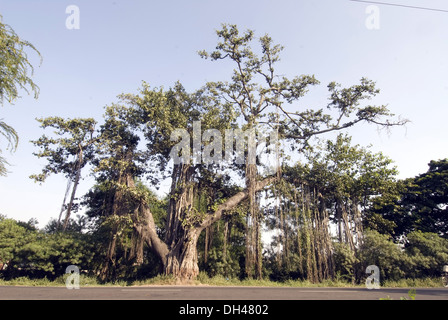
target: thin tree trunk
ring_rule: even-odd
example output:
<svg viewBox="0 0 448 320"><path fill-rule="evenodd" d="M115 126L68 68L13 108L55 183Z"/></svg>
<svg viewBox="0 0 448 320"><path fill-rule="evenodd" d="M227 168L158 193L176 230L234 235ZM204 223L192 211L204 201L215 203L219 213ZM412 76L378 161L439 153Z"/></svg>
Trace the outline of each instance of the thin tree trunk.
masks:
<svg viewBox="0 0 448 320"><path fill-rule="evenodd" d="M206 228L205 230L204 253L204 263L206 264L208 259L208 255L209 239L209 228Z"/></svg>
<svg viewBox="0 0 448 320"><path fill-rule="evenodd" d="M319 209L318 205L318 201L316 191L314 187L313 194L313 213L315 224L314 232L315 238L316 267L317 266L316 272L318 281L322 281L324 278L324 268L325 270L324 264L323 249L322 232L322 228Z"/></svg>
<svg viewBox="0 0 448 320"><path fill-rule="evenodd" d="M326 260L327 272L327 277L329 278L333 278L334 274L334 264L332 244L331 237L329 229L329 218L327 209L326 209L323 197L321 196L320 206L320 210L322 217L322 226L324 234L323 233L324 239L324 244Z"/></svg>
<svg viewBox="0 0 448 320"><path fill-rule="evenodd" d="M245 268L246 274L249 279L253 277L255 272L257 257L257 241L256 237L258 225L257 218L257 204L255 196L255 187L256 171L257 169L255 164L246 163L246 186L248 191L249 207L249 211L246 220L246 255Z"/></svg>
<svg viewBox="0 0 448 320"><path fill-rule="evenodd" d="M111 240L109 242L108 248L106 254L106 259L100 272L100 279L104 281L112 277L112 273L114 269L115 265L115 256L116 242L117 238L113 235Z"/></svg>
<svg viewBox="0 0 448 320"><path fill-rule="evenodd" d="M309 195L309 191L307 187L306 194L304 190L306 197L303 202L304 212L304 230L306 249L306 267L307 279L314 283L313 263L312 238L312 229L310 217Z"/></svg>
<svg viewBox="0 0 448 320"><path fill-rule="evenodd" d="M79 146L79 150L76 169L76 173L75 178L73 183L73 187L69 203L67 209L66 215L62 229L62 231L65 231L68 225L69 220L71 213L71 211L77 188L77 187L79 183L81 170L83 159L83 151L81 146Z"/></svg>
<svg viewBox="0 0 448 320"><path fill-rule="evenodd" d="M224 234L223 245L223 259L224 265L227 261L227 243L229 235L229 222L227 219L225 222Z"/></svg>
<svg viewBox="0 0 448 320"><path fill-rule="evenodd" d="M276 256L277 263L277 267L280 268L282 267L282 263L281 246L282 240L281 242L282 237L281 232L282 229L280 216L279 211L280 213L279 206L280 201L279 196L279 192L275 186L274 187L274 195L277 201L277 202L274 208L275 215L274 226L274 230L277 229L278 235L278 240Z"/></svg>
<svg viewBox="0 0 448 320"><path fill-rule="evenodd" d="M259 205L257 202L257 206L255 210L256 218L255 232L254 236L255 254L255 271L256 271L255 275L258 280L262 279L262 253L261 232L261 213L259 209Z"/></svg>
<svg viewBox="0 0 448 320"><path fill-rule="evenodd" d="M354 223L356 235L357 237L356 241L356 245L359 249L359 247L362 243L363 228L362 223L362 219L361 212L359 209L359 204L357 200L353 200L352 203L352 208L354 219Z"/></svg>
<svg viewBox="0 0 448 320"><path fill-rule="evenodd" d="M297 191L296 187L293 185L294 189L294 193L295 213L296 222L297 234L297 249L299 256L299 271L302 276L303 274L303 260L302 253L301 234L301 230L302 228L300 224L299 217L299 211L298 204Z"/></svg>
<svg viewBox="0 0 448 320"><path fill-rule="evenodd" d="M349 244L349 246L354 253L355 251L355 247L351 230L349 222L349 219L348 214L346 209L346 205L342 205L342 218L344 226L344 230L345 242Z"/></svg>
<svg viewBox="0 0 448 320"><path fill-rule="evenodd" d="M337 223L338 229L338 237L339 243L343 243L342 226L342 212L341 203L339 199L337 197L335 206L336 212Z"/></svg>

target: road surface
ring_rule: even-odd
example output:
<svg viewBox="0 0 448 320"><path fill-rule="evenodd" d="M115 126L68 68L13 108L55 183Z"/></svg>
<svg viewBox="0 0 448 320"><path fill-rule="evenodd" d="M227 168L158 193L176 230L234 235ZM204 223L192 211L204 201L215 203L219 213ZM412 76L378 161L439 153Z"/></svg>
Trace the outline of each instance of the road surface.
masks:
<svg viewBox="0 0 448 320"><path fill-rule="evenodd" d="M130 287L84 287L70 290L64 287L36 287L14 286L0 286L0 300L191 300L310 300L377 300L388 297L394 300L398 300L402 297L408 297L408 288L384 288L369 290L365 288L327 288L253 287L225 287L203 286L152 286ZM416 288L416 300L448 300L448 288Z"/></svg>

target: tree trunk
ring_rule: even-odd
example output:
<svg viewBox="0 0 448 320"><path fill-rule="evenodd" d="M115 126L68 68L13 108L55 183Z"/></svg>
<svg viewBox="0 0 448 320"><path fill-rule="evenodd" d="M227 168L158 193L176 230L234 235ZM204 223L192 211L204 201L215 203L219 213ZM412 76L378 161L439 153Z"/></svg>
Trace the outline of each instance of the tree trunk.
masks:
<svg viewBox="0 0 448 320"><path fill-rule="evenodd" d="M359 209L359 203L356 199L352 201L352 209L353 213L354 227L356 235L356 247L359 248L362 244L362 237L363 233L362 220L361 212Z"/></svg>
<svg viewBox="0 0 448 320"><path fill-rule="evenodd" d="M116 185L111 196L106 204L106 211L109 216L114 216L121 217L129 213L130 208L127 204L129 200L128 189L134 189L135 187L134 179L132 174L129 170L125 170L118 173L116 180ZM104 265L100 273L100 277L104 280L112 278L116 267L116 259L117 241L120 237L119 232L120 228L119 225L114 225L110 231L109 244ZM131 251L130 256L131 260L135 257L137 258L136 262L138 264L143 262L143 241L139 234L134 234L132 241L134 247ZM127 161L130 161L131 154L129 152Z"/></svg>
<svg viewBox="0 0 448 320"><path fill-rule="evenodd" d="M77 187L79 183L83 159L83 151L81 146L79 146L79 152L77 158L76 173L75 178L73 183L73 187L69 203L67 208L66 215L62 229L62 231L65 231L68 225L69 220L71 213L71 211L77 188Z"/></svg>
<svg viewBox="0 0 448 320"><path fill-rule="evenodd" d="M135 259L134 265L141 265L143 264L144 256L144 252L143 254L144 245L143 247L144 242L140 233L137 233L134 229L131 240L132 245L129 256L129 260L131 260Z"/></svg>
<svg viewBox="0 0 448 320"><path fill-rule="evenodd" d="M299 221L299 215L303 217L303 210L300 214L299 210L297 193L297 189L295 185L293 185L294 191L295 214L295 219L297 231L297 244L296 248L298 252L299 256L299 271L301 276L304 274L303 267L302 247L301 238L302 233L301 231L303 228L302 222ZM302 190L303 188L303 183L302 185Z"/></svg>
<svg viewBox="0 0 448 320"><path fill-rule="evenodd" d="M193 197L194 199L193 186L191 181L192 175L192 169L190 165L186 164L182 164L178 165L174 165L172 176L172 182L170 192L170 201L168 211L168 215L166 223L166 232L165 241L169 246L174 248L179 238L184 233L184 229L182 223L185 219L188 212L193 206Z"/></svg>
<svg viewBox="0 0 448 320"><path fill-rule="evenodd" d="M159 238L153 218L152 214L148 205L143 198L135 215L134 228L160 258L162 262L164 273L168 275L172 275L181 280L193 280L199 274L197 244L198 238L200 234L203 230L222 218L224 212L232 209L248 197L248 190L237 193L226 201L218 206L215 212L210 213L200 222L194 224L184 231L183 235L177 237L177 241L168 241L174 244L170 246ZM255 183L255 191L259 191L274 181L276 177L270 177ZM173 240L173 234L167 240ZM177 223L172 223L173 228Z"/></svg>
<svg viewBox="0 0 448 320"><path fill-rule="evenodd" d="M225 222L224 234L223 243L223 261L226 265L227 259L227 246L228 238L230 238L229 226L229 222L227 219Z"/></svg>
<svg viewBox="0 0 448 320"><path fill-rule="evenodd" d="M179 239L173 247L170 247L158 237L152 215L149 208L145 203L140 208L140 220L133 226L137 232L142 234L142 237L152 249L160 258L162 262L164 274L171 275L180 280L192 280L196 278L199 273L198 259L197 244L198 238L203 228L194 228L184 234L184 236Z"/></svg>
<svg viewBox="0 0 448 320"><path fill-rule="evenodd" d="M113 277L113 275L115 267L115 258L116 242L117 238L115 234L114 235L113 233L112 238L109 242L108 248L106 254L106 258L100 271L100 275L99 276L102 281L104 281Z"/></svg>
<svg viewBox="0 0 448 320"><path fill-rule="evenodd" d="M332 245L331 236L329 230L329 222L330 222L327 210L325 206L324 199L320 193L320 211L322 215L322 221L323 237L324 237L323 241L323 245L325 249L325 255L327 270L327 275L326 273L327 278L333 278L334 274L334 262Z"/></svg>
<svg viewBox="0 0 448 320"><path fill-rule="evenodd" d="M344 227L344 231L345 241L350 247L350 248L354 253L355 251L355 247L353 237L350 226L348 213L347 211L347 207L348 203L342 205L342 218Z"/></svg>
<svg viewBox="0 0 448 320"><path fill-rule="evenodd" d="M167 275L172 275L178 279L190 281L195 279L198 276L199 272L198 260L197 243L200 232L197 230L188 232L167 255L166 259L166 263L164 266L164 273Z"/></svg>

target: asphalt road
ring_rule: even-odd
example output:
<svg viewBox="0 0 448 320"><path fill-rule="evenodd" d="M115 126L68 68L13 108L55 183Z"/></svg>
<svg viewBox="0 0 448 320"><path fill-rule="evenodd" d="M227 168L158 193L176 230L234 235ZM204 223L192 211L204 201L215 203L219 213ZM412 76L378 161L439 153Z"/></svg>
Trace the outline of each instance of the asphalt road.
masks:
<svg viewBox="0 0 448 320"><path fill-rule="evenodd" d="M84 287L70 290L64 287L36 287L14 286L0 286L0 300L190 300L311 300L377 300L388 297L398 301L402 297L408 297L408 288L383 288L370 290L363 288L302 288L238 287L187 286L153 286L131 287ZM448 300L448 288L416 288L416 300Z"/></svg>

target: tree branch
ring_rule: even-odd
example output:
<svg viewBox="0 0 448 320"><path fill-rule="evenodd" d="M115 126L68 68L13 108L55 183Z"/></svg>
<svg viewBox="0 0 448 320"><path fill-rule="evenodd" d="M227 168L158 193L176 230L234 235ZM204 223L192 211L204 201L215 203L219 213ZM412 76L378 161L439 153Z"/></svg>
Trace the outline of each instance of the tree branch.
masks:
<svg viewBox="0 0 448 320"><path fill-rule="evenodd" d="M201 229L211 226L216 221L220 220L224 212L232 209L238 205L242 201L248 197L250 191L246 190L240 192L236 194L220 205L219 205L217 210L213 213L208 215L208 217L203 221L199 227ZM255 192L259 191L274 182L277 178L277 176L270 176L256 183Z"/></svg>
<svg viewBox="0 0 448 320"><path fill-rule="evenodd" d="M137 209L140 213L139 218L144 221L138 221L134 223L134 227L138 233L140 233L142 237L160 258L163 264L166 265L167 257L169 250L167 245L161 240L157 234L155 223L151 212L149 207L147 203L143 202Z"/></svg>

